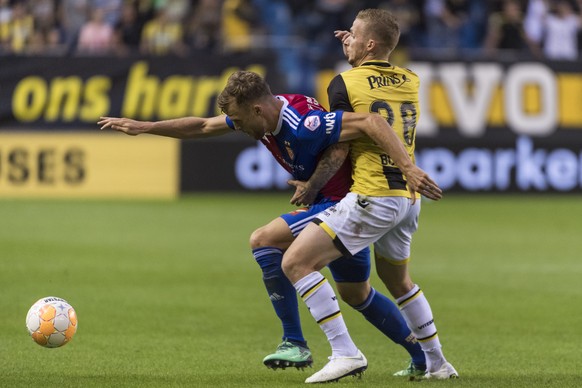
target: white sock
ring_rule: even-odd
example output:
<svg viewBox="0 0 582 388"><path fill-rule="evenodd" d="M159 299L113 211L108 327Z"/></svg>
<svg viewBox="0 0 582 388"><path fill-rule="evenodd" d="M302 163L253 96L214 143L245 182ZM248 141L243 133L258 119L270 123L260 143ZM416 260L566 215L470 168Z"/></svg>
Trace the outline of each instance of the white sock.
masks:
<svg viewBox="0 0 582 388"><path fill-rule="evenodd" d="M396 300L402 314L411 330L417 339L421 347L425 353L427 364L427 371L433 372L439 369L446 361L441 349L440 342L430 306L426 298L418 285L415 285L411 291Z"/></svg>
<svg viewBox="0 0 582 388"><path fill-rule="evenodd" d="M350 336L340 311L336 296L331 286L320 272L313 272L296 282L294 286L298 293L306 304L310 312L314 318L326 335L332 349L332 357L349 357L357 355L358 351Z"/></svg>

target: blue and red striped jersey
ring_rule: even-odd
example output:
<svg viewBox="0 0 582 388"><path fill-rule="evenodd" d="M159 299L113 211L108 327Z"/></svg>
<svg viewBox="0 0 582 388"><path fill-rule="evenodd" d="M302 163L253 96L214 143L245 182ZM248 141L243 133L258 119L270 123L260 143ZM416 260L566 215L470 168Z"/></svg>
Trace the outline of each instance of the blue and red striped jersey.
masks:
<svg viewBox="0 0 582 388"><path fill-rule="evenodd" d="M337 143L341 129L343 111L328 112L313 98L307 96L294 94L276 95L284 104L281 110L277 128L272 132L265 135L261 141L273 155L279 164L284 168L297 180L307 181L314 172L323 150L333 144ZM351 176L351 164L348 157L343 165L321 190L316 202L321 202L327 200L339 200L347 194L352 183ZM231 121L227 116L227 124L234 129Z"/></svg>

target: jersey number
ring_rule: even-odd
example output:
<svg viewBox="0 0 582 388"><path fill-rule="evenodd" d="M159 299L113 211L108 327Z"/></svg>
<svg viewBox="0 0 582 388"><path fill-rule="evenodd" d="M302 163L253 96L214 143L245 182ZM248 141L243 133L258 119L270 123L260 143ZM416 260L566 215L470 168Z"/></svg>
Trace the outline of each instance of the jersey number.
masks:
<svg viewBox="0 0 582 388"><path fill-rule="evenodd" d="M406 143L410 146L412 145L414 141L417 119L417 113L415 105L410 102L404 102L400 104L400 115L402 120L403 136ZM370 112L377 113L385 117L389 125L393 126L395 118L394 112L390 104L385 101L377 100L370 105Z"/></svg>

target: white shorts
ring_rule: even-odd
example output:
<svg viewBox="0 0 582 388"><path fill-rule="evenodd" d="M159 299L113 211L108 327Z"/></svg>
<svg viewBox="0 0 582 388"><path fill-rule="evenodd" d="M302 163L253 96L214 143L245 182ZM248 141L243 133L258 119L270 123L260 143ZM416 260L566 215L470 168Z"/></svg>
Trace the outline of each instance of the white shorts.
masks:
<svg viewBox="0 0 582 388"><path fill-rule="evenodd" d="M413 206L410 199L403 197L370 197L349 192L340 202L318 214L315 221L321 227L331 236L337 248L348 257L373 244L376 254L396 264L407 262L410 256L410 248L413 233L417 230L420 210L420 198Z"/></svg>

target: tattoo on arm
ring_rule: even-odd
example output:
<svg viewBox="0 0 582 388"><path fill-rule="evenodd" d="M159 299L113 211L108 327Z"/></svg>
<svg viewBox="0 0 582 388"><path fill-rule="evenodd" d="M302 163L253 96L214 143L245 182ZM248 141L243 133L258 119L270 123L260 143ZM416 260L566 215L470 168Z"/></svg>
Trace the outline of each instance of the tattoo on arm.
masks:
<svg viewBox="0 0 582 388"><path fill-rule="evenodd" d="M344 162L349 152L349 144L345 143L338 143L329 147L324 151L316 169L308 181L312 190L316 190L319 191L340 168Z"/></svg>

